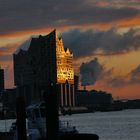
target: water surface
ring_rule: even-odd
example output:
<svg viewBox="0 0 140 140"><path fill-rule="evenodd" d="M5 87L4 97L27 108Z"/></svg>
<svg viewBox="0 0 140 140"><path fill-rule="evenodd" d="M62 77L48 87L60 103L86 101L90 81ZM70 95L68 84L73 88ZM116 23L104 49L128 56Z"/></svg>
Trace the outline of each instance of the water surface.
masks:
<svg viewBox="0 0 140 140"><path fill-rule="evenodd" d="M68 115L59 117L63 120L68 120L70 121L72 125L76 126L79 131L79 132L88 133L93 133L98 134L100 138L99 140L139 140L140 138L140 110L122 110L124 111L108 112L100 112L81 114L76 114L69 116ZM9 131L9 130L11 123L16 120L0 120L0 132Z"/></svg>
<svg viewBox="0 0 140 140"><path fill-rule="evenodd" d="M77 114L69 116L64 116L60 118L63 120L70 120L71 124L76 126L79 131L79 132L90 133L94 133L99 135L100 139L101 140L139 140L140 138L140 110L122 110L124 111L108 112L101 112L82 114Z"/></svg>

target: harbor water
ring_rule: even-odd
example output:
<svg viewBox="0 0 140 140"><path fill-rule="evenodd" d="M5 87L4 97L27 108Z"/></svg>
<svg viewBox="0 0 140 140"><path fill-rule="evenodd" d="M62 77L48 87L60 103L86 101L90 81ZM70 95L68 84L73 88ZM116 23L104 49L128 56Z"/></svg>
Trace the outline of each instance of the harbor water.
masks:
<svg viewBox="0 0 140 140"><path fill-rule="evenodd" d="M124 111L105 112L101 112L82 114L77 114L70 116L65 116L61 117L61 119L66 120L70 120L72 125L75 125L79 131L79 132L90 133L94 133L100 136L99 140L139 140L140 138L140 110L122 110Z"/></svg>
<svg viewBox="0 0 140 140"><path fill-rule="evenodd" d="M66 115L67 116L61 116L60 119L65 121L69 120L71 124L72 125L76 126L76 127L79 131L80 132L89 133L93 133L99 135L100 139L98 140L139 140L140 138L140 110L122 110L124 111L105 112L86 113L84 114L75 114L70 116ZM16 120L0 120L0 132L8 131L12 122Z"/></svg>

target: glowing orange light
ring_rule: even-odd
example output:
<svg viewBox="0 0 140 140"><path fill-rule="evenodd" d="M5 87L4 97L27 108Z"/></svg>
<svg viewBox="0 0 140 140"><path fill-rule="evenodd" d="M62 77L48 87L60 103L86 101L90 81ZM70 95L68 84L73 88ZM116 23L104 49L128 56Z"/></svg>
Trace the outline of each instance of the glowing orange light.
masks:
<svg viewBox="0 0 140 140"><path fill-rule="evenodd" d="M73 59L73 55L68 48L65 50L64 50L62 38L58 38L57 36L56 41L56 49L57 65L57 82L60 83L65 83L67 81L72 84L74 83L74 72Z"/></svg>

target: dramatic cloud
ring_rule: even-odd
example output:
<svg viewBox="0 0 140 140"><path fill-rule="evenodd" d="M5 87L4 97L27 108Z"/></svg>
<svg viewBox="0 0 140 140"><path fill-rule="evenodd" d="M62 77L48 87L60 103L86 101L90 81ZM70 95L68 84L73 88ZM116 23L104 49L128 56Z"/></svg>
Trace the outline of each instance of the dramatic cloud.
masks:
<svg viewBox="0 0 140 140"><path fill-rule="evenodd" d="M99 62L97 58L94 59L89 62L83 63L82 63L80 67L81 83L82 86L90 85L94 85L96 83L101 83L99 82L106 84L111 88L111 87L114 88L124 87L137 84L140 84L140 64L134 69L129 73L124 76L114 76L114 68L107 70L105 66Z"/></svg>
<svg viewBox="0 0 140 140"><path fill-rule="evenodd" d="M81 25L96 24L100 23L102 24L109 23L110 25L110 22L115 21L122 20L130 18L135 17L140 14L140 10L132 8L128 7L109 7L111 6L106 7L102 7L97 5L96 2L92 3L91 4L91 0L63 0L59 1L55 0L40 0L42 1L36 0L16 0L8 1L10 0L5 0L0 2L0 35L4 34L17 31L29 30L43 28L50 28L59 27L70 26Z"/></svg>
<svg viewBox="0 0 140 140"><path fill-rule="evenodd" d="M131 7L135 8L140 9L140 1L138 0L105 0L104 4L105 3L104 5L115 7L119 7L117 8L124 7Z"/></svg>
<svg viewBox="0 0 140 140"><path fill-rule="evenodd" d="M140 83L140 65L138 65L135 69L131 71L130 75L131 77L130 82L133 83Z"/></svg>
<svg viewBox="0 0 140 140"><path fill-rule="evenodd" d="M112 87L114 87L118 88L119 87L123 87L129 84L129 81L126 80L125 77L113 77L115 78L108 77L107 83Z"/></svg>
<svg viewBox="0 0 140 140"><path fill-rule="evenodd" d="M95 83L100 75L101 75L103 68L101 64L99 63L97 58L94 58L96 59L89 61L91 62L83 63L82 64L80 67L81 80L81 84L82 86L91 85Z"/></svg>
<svg viewBox="0 0 140 140"><path fill-rule="evenodd" d="M120 77L113 77L115 78L108 77L107 82L110 86L115 87L122 87L128 85L126 86L136 84L140 84L140 65L139 65L127 75L122 77L118 76Z"/></svg>
<svg viewBox="0 0 140 140"><path fill-rule="evenodd" d="M62 35L64 41L65 47L71 48L71 49L74 53L76 58L81 57L94 55L92 54L111 54L124 53L132 50L136 50L140 48L140 34L136 33L139 31L137 30L131 29L127 32L123 34L119 34L115 28L112 28L112 29L105 31L96 31L92 30L82 31L77 29L66 32Z"/></svg>

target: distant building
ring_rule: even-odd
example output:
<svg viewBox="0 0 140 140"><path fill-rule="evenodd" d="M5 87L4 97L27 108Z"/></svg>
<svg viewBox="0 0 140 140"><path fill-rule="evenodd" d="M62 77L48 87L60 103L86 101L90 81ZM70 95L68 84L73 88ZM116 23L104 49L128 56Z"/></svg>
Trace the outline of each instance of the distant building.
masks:
<svg viewBox="0 0 140 140"><path fill-rule="evenodd" d="M73 58L73 54L68 48L64 49L62 38L57 36L56 29L49 34L45 36L41 36L32 38L24 43L13 55L14 59L14 77L15 85L17 86L19 94L25 96L28 103L35 100L42 99L43 95L43 94L48 92L48 84L51 83L57 83L59 87L59 90L60 106L73 106L75 105L74 84L74 75Z"/></svg>
<svg viewBox="0 0 140 140"><path fill-rule="evenodd" d="M103 107L111 105L113 100L112 95L108 93L102 91L90 90L92 91L82 90L78 90L76 93L76 105L79 106L95 107Z"/></svg>
<svg viewBox="0 0 140 140"><path fill-rule="evenodd" d="M4 107L8 108L12 110L15 110L16 106L16 88L10 88L12 89L7 89L3 90L2 95L2 100Z"/></svg>
<svg viewBox="0 0 140 140"><path fill-rule="evenodd" d="M2 70L0 66L0 93L3 89L4 91L4 71L3 68Z"/></svg>
<svg viewBox="0 0 140 140"><path fill-rule="evenodd" d="M75 93L77 91L79 87L78 88L79 84L79 76L75 75L74 76L74 81Z"/></svg>

